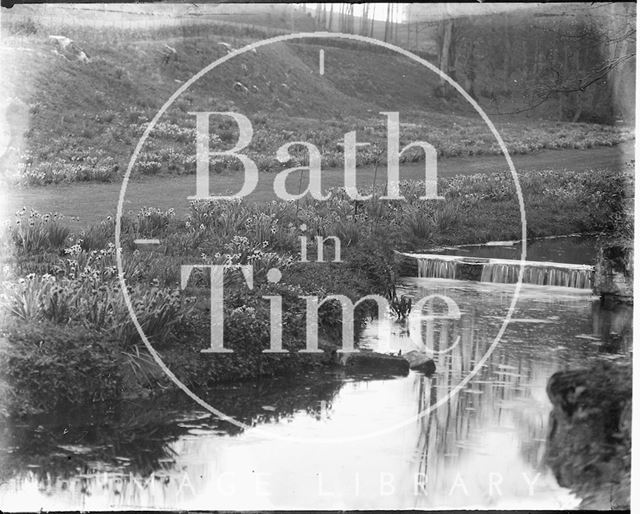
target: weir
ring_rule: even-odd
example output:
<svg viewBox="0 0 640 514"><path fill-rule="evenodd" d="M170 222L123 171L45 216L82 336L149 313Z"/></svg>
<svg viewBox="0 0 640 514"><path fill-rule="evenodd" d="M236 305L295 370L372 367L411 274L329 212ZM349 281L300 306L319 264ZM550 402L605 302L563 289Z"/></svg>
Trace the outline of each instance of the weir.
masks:
<svg viewBox="0 0 640 514"><path fill-rule="evenodd" d="M402 264L403 274L416 274L420 278L435 278L469 280L497 283L517 283L521 262L518 260L479 258L432 254L414 254L405 253L399 254ZM594 267L587 265L546 262L526 261L523 276L523 283L539 285L567 287L583 289L591 289L593 283ZM408 260L415 261L414 265Z"/></svg>

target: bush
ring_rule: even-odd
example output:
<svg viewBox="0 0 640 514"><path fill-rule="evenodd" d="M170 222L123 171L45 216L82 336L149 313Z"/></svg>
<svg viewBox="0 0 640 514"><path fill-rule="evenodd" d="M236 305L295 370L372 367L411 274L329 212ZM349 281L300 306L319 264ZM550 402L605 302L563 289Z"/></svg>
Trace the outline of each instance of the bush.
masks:
<svg viewBox="0 0 640 514"><path fill-rule="evenodd" d="M22 414L52 411L60 406L83 405L94 402L113 400L119 397L120 379L117 344L105 338L104 334L77 326L72 328L48 322L25 324L11 324L3 334L9 342L0 349L0 370L8 387L9 394L4 407L5 412Z"/></svg>

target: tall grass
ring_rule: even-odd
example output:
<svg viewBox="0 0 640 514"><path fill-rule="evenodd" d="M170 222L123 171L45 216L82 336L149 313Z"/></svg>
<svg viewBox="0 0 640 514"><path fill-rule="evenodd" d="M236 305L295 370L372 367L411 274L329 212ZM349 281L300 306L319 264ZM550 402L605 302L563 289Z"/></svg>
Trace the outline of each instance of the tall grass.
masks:
<svg viewBox="0 0 640 514"><path fill-rule="evenodd" d="M74 322L93 329L104 330L127 346L135 343L139 340L137 331L132 321L119 285L114 281L105 283L87 278L83 281L66 278L58 279L50 275L39 276L32 274L13 283L2 284L2 293L0 293L0 305L4 311L24 322L36 322L40 320L48 320L57 323L65 323ZM190 312L190 302L177 290L137 284L128 290L136 316L148 337L158 343L166 342L173 328L181 323Z"/></svg>
<svg viewBox="0 0 640 514"><path fill-rule="evenodd" d="M28 211L25 206L23 209L17 212L15 222L10 228L10 232L16 247L26 252L35 253L54 248L61 248L67 240L70 233L70 228L62 223L63 216L57 213L41 214L34 210Z"/></svg>

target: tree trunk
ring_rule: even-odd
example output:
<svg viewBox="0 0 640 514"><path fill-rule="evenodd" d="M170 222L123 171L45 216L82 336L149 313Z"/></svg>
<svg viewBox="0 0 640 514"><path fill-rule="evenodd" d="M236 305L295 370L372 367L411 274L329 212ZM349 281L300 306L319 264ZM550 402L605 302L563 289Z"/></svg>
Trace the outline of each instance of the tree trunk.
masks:
<svg viewBox="0 0 640 514"><path fill-rule="evenodd" d="M367 35L368 23L368 12L370 4L369 3L365 3L362 15L360 29L360 33L361 35L365 36Z"/></svg>
<svg viewBox="0 0 640 514"><path fill-rule="evenodd" d="M473 40L470 45L470 49L465 72L467 79L467 91L472 98L476 99L475 84L476 75L475 64L475 54L474 56L475 45Z"/></svg>
<svg viewBox="0 0 640 514"><path fill-rule="evenodd" d="M349 15L349 32L355 34L355 23L354 8L354 4L350 4Z"/></svg>
<svg viewBox="0 0 640 514"><path fill-rule="evenodd" d="M445 73L453 77L451 73L453 64L451 59L453 55L455 62L455 57L452 53L452 48L454 24L453 20L449 19L443 22L441 26L441 32L439 50L439 68ZM446 96L447 92L446 84L448 83L440 76L439 83L439 92L442 96Z"/></svg>
<svg viewBox="0 0 640 514"><path fill-rule="evenodd" d="M375 12L376 4L372 4L372 12L371 17L370 30L369 37L373 37L374 35L374 30Z"/></svg>
<svg viewBox="0 0 640 514"><path fill-rule="evenodd" d="M391 9L391 3L387 3L387 12L385 25L384 40L386 43L388 40L390 35L390 31Z"/></svg>
<svg viewBox="0 0 640 514"><path fill-rule="evenodd" d="M510 36L510 32L508 22L508 18L505 14L504 22L503 43L504 41L503 55L504 59L503 63L504 73L504 80L503 85L505 92L510 91L511 87L511 83L510 79L512 70L511 57L512 48Z"/></svg>
<svg viewBox="0 0 640 514"><path fill-rule="evenodd" d="M610 71L611 110L612 122L616 118L625 114L625 112L630 106L625 104L624 78L625 64L618 64ZM625 3L614 3L610 5L611 17L614 20L612 24L612 33L621 36L629 32L634 27L635 16L630 11L632 6ZM609 61L614 62L619 59L625 57L629 52L629 37L627 36L612 44L610 43Z"/></svg>

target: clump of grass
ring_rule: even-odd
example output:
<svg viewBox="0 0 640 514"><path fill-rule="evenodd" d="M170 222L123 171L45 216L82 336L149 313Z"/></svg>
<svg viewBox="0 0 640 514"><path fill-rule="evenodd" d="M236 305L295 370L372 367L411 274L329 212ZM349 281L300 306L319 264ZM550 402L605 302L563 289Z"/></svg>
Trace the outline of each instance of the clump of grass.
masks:
<svg viewBox="0 0 640 514"><path fill-rule="evenodd" d="M25 322L34 322L46 320L58 323L74 322L98 330L108 332L126 345L132 345L138 341L138 333L132 321L118 282L112 281L105 283L90 271L84 270L78 278L57 278L51 275L40 275L31 274L15 283L3 283L3 291L0 297L0 304L5 312ZM173 327L180 323L190 312L189 303L181 296L181 291L137 284L130 288L129 292L136 316L148 337L159 343L166 342Z"/></svg>
<svg viewBox="0 0 640 514"><path fill-rule="evenodd" d="M137 212L136 216L133 220L133 224L132 229L136 237L147 237L159 235L163 233L175 218L175 212L173 208L165 210L149 207L144 207Z"/></svg>
<svg viewBox="0 0 640 514"><path fill-rule="evenodd" d="M80 233L78 245L85 251L98 250L106 248L109 242L114 241L115 227L115 222L110 216L103 220L98 224L94 224Z"/></svg>
<svg viewBox="0 0 640 514"><path fill-rule="evenodd" d="M10 228L10 232L16 247L26 252L33 253L41 252L53 248L61 248L65 243L70 233L70 228L62 223L63 216L57 213L41 214L34 210L28 212L25 206L23 209L17 212L15 222Z"/></svg>
<svg viewBox="0 0 640 514"><path fill-rule="evenodd" d="M457 228L460 222L461 214L460 209L460 205L453 202L438 203L434 210L433 215L433 224L435 228L435 232L441 234L448 234L454 232Z"/></svg>
<svg viewBox="0 0 640 514"><path fill-rule="evenodd" d="M418 208L414 208L406 216L403 226L406 237L409 241L416 242L420 241L425 242L431 241L433 237L435 228L433 219L430 213Z"/></svg>
<svg viewBox="0 0 640 514"><path fill-rule="evenodd" d="M63 183L91 181L98 182L110 182L114 180L119 169L113 158L109 157L100 160L96 157L88 157L81 162L68 161L61 159L37 163L23 162L19 168L16 175L9 178L13 182L24 185L43 185ZM91 156L91 148L87 151Z"/></svg>

